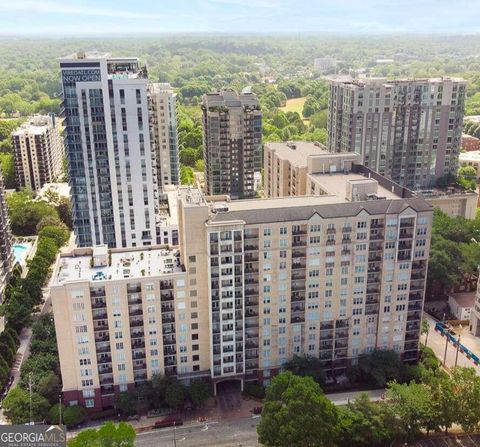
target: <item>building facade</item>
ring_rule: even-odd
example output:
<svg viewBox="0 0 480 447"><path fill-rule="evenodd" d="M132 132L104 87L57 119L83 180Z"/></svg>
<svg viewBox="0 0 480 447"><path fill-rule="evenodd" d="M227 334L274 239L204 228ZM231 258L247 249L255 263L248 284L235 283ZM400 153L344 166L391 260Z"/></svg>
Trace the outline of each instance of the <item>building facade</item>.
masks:
<svg viewBox="0 0 480 447"><path fill-rule="evenodd" d="M150 121L151 123L151 138L155 148L157 163L157 182L160 188L167 185L178 185L180 181L179 164L179 152L177 126L176 105L176 96L170 84L166 83L153 83L149 85L149 93L151 113Z"/></svg>
<svg viewBox="0 0 480 447"><path fill-rule="evenodd" d="M117 392L130 389L157 373L174 375L184 382L199 376L209 378L215 386L225 380L258 381L265 385L295 353L319 357L328 376L342 375L361 353L379 349L395 349L405 361L417 360L433 209L421 198L380 176L374 178L368 168L358 167L347 172L327 173L316 182L325 189L320 196L228 201L223 198L207 198L195 188L179 188L178 193L179 246L172 251L165 247L135 248L126 250L84 249L59 257L52 279L51 294L55 317L64 389L67 401L75 401L96 409L110 406Z"/></svg>
<svg viewBox="0 0 480 447"><path fill-rule="evenodd" d="M77 53L60 61L65 119L66 149L69 168L69 179L71 190L73 224L78 246L85 247L106 244L110 247L132 247L156 244L156 231L155 220L158 189L156 170L156 156L151 139L149 121L148 81L146 67L141 67L137 58L112 58L108 54L86 53Z"/></svg>
<svg viewBox="0 0 480 447"><path fill-rule="evenodd" d="M233 198L255 198L254 173L261 170L262 117L257 98L253 93L244 93L238 94L232 91L224 91L204 95L202 103L203 119L203 140L205 171L205 190L208 195L228 194Z"/></svg>
<svg viewBox="0 0 480 447"><path fill-rule="evenodd" d="M354 152L360 154L364 164L379 173L410 189L428 188L434 186L438 178L450 173L455 174L458 166L458 156L460 151L466 88L465 80L445 78L401 80L372 79L356 80L349 78L331 79L327 127L328 135L328 149L333 152Z"/></svg>
<svg viewBox="0 0 480 447"><path fill-rule="evenodd" d="M28 121L17 128L12 134L12 142L14 153L14 160L15 178L18 189L26 187L36 191L41 189L45 183L53 183L62 172L63 167L64 147L61 135L61 126L59 121L54 115L48 116L38 116L31 117Z"/></svg>

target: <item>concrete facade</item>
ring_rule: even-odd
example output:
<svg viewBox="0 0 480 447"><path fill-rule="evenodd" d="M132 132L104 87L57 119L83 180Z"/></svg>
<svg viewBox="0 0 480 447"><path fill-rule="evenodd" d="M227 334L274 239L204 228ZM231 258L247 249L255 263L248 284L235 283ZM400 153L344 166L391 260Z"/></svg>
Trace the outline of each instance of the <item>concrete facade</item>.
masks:
<svg viewBox="0 0 480 447"><path fill-rule="evenodd" d="M155 217L157 210L158 192L156 154L151 139L149 120L148 80L146 68L141 67L137 58L114 58L107 54L89 53L78 53L60 60L65 113L66 145L71 191L73 223L77 245L83 247L106 244L112 248L156 245Z"/></svg>
<svg viewBox="0 0 480 447"><path fill-rule="evenodd" d="M23 124L12 133L12 140L14 155L15 178L18 189L27 187L35 191L40 190L44 184L54 182L62 172L63 168L64 147L61 135L61 125L59 119L54 116L42 116L38 115L29 118L27 122Z"/></svg>
<svg viewBox="0 0 480 447"><path fill-rule="evenodd" d="M265 385L294 354L309 354L320 358L328 376L339 376L363 353L377 348L394 349L407 361L417 360L433 209L421 198L380 176L375 179L368 167L356 171L327 173L317 177L317 185L324 187L324 195L229 201L228 196L206 197L195 188L178 188L177 193L179 247L133 248L125 250L81 249L59 257L52 279L51 293L56 322L64 388L68 401L78 401L94 409L110 407L117 391L131 389L156 373L174 375L185 382L196 376L208 377L214 385L225 380L258 381Z"/></svg>
<svg viewBox="0 0 480 447"><path fill-rule="evenodd" d="M328 117L328 149L333 152L354 152L361 155L361 162L366 166L398 183L411 189L421 189L433 187L437 179L448 173L456 174L461 143L466 86L465 80L444 77L440 78L404 80L368 79L358 80L346 77L331 78Z"/></svg>
<svg viewBox="0 0 480 447"><path fill-rule="evenodd" d="M176 94L170 84L166 83L154 83L149 85L150 115L150 121L152 137L151 138L155 148L157 161L157 180L159 187L170 185L178 185L180 182L179 148L177 128L176 103Z"/></svg>
<svg viewBox="0 0 480 447"><path fill-rule="evenodd" d="M262 116L256 95L252 93L237 93L233 91L224 91L217 93L204 94L202 102L203 120L203 144L205 168L205 191L207 195L216 195L227 194L234 198L253 198L256 194L255 190L254 173L261 171L262 120Z"/></svg>

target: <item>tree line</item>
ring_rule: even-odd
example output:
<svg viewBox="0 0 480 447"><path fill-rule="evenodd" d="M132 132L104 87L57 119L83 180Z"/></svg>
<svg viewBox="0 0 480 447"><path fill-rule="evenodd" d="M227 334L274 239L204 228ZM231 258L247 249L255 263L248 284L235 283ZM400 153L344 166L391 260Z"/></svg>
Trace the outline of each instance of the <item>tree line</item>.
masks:
<svg viewBox="0 0 480 447"><path fill-rule="evenodd" d="M480 379L473 368L454 368L450 374L443 370L432 351L423 347L422 360L419 365L420 373L416 380L402 383L395 380L387 382L387 389L383 399L379 402L371 402L367 394L362 395L345 406L336 407L325 396L318 382L309 376L300 376L288 371L275 377L266 391L266 397L262 413L262 418L258 426L259 442L268 447L285 447L293 445L301 447L378 447L389 445L396 440L412 442L431 432L448 431L454 423L460 425L465 432L475 431L480 425L480 408L477 403L480 396Z"/></svg>

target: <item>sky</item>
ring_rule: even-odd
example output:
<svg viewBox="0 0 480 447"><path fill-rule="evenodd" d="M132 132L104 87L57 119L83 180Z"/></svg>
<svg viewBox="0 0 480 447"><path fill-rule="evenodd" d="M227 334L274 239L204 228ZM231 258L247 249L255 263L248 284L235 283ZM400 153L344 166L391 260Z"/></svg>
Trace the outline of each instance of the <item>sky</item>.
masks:
<svg viewBox="0 0 480 447"><path fill-rule="evenodd" d="M9 35L39 34L46 35L81 35L190 32L255 33L330 33L343 34L414 33L469 34L480 32L480 0L174 0L0 0L0 15L2 19L0 34Z"/></svg>

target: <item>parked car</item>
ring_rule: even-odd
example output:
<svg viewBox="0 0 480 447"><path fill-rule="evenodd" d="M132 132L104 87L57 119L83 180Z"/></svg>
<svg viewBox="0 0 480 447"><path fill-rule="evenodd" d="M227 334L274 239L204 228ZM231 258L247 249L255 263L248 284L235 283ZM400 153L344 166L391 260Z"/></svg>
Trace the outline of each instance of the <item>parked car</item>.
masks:
<svg viewBox="0 0 480 447"><path fill-rule="evenodd" d="M154 428L162 428L166 427L179 426L183 425L183 420L178 418L172 417L168 417L164 419L159 421L155 421Z"/></svg>

